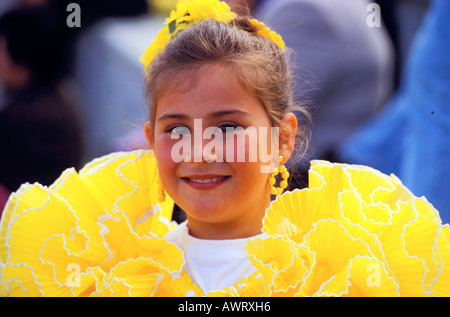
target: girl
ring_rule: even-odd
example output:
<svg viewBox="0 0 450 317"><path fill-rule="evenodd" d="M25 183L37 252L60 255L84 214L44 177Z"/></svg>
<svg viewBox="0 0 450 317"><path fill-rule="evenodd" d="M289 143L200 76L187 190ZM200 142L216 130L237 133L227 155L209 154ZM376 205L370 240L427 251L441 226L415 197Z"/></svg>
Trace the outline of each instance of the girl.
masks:
<svg viewBox="0 0 450 317"><path fill-rule="evenodd" d="M234 15L225 3L216 0L194 1L181 2L142 58L145 65L150 114L144 130L152 150L112 154L91 162L77 174L73 169L65 171L50 188L27 184L11 196L2 219L0 259L2 263L2 290L5 295L114 296L348 296L448 295L450 278L450 228L441 224L437 211L424 199L414 197L395 176L386 176L369 168L320 161L312 162L309 188L281 194L289 176L283 165L292 155L298 130L292 97L289 69L281 38L258 21ZM168 222L174 201L187 213L187 221L179 225ZM254 158L254 143L269 150L269 161L260 150ZM303 146L307 139L302 131L298 138ZM28 239L27 232L33 232L33 240ZM279 197L271 203L271 195Z"/></svg>
<svg viewBox="0 0 450 317"><path fill-rule="evenodd" d="M254 162L250 162L250 135L240 147L234 142L226 142L235 139L229 135L243 134L245 130L251 128L269 133L256 135L256 143L260 144L262 139L270 142L272 126L278 127L281 135L276 152L282 156L281 165L289 159L294 148L297 120L291 110L293 106L287 62L282 48L272 41L258 34L261 25L254 25L246 18L234 18L231 23L208 19L190 26L171 40L164 49L148 67L148 90L150 98L150 121L145 126L146 135L155 155L162 182L166 191L186 213L188 220L168 235L167 240L176 243L184 252L188 272L205 293L228 286L255 271L243 248L251 237L259 236L265 211L270 203L269 179L272 173L262 172L264 164L259 156ZM222 133L224 148L218 149L211 155L194 162L195 147L179 164L173 161L172 150L179 139L171 137L175 130L195 134L194 121L200 119L204 128L217 127ZM198 142L199 153L204 153L209 140ZM245 153L244 162L238 162L238 152ZM230 150L235 154L231 160L227 155ZM222 159L217 162L217 156L227 157L226 162ZM234 132L237 127L242 127L241 132ZM272 158L278 163L278 156Z"/></svg>

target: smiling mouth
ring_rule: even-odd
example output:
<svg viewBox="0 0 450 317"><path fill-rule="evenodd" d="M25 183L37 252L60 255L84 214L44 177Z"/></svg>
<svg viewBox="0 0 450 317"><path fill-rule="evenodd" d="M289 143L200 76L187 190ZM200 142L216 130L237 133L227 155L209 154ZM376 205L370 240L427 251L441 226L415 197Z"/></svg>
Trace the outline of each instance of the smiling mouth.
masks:
<svg viewBox="0 0 450 317"><path fill-rule="evenodd" d="M207 176L197 177L191 176L193 177L183 177L182 180L183 180L188 184L194 188L199 189L211 189L216 187L227 181L231 176Z"/></svg>
<svg viewBox="0 0 450 317"><path fill-rule="evenodd" d="M190 177L184 178L191 182L204 184L211 183L215 183L220 182L224 180L230 176L219 176L221 177L203 178L204 179L196 178L188 178Z"/></svg>

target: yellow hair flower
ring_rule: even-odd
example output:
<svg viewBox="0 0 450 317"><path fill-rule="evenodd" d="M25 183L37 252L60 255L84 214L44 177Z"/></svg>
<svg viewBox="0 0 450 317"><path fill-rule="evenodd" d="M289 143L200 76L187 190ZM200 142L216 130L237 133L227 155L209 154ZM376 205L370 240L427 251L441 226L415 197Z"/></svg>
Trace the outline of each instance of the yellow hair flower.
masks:
<svg viewBox="0 0 450 317"><path fill-rule="evenodd" d="M164 48L167 44L176 34L190 25L194 24L206 19L212 19L226 23L228 23L237 16L232 12L227 3L217 0L182 0L177 3L176 9L171 11L170 16L166 19L164 28L158 32L156 38L152 41L147 49L141 57L140 60L144 65L146 69L151 62Z"/></svg>
<svg viewBox="0 0 450 317"><path fill-rule="evenodd" d="M155 39L150 44L140 59L141 63L147 68L155 57L160 53L171 39L179 32L191 25L206 19L211 19L226 23L230 23L237 16L230 8L226 2L215 0L180 0L177 4L176 9L171 11L170 15L165 21L165 27L159 31ZM257 28L257 34L265 37L273 41L284 50L284 43L281 36L267 28L262 22L253 19L249 22Z"/></svg>
<svg viewBox="0 0 450 317"><path fill-rule="evenodd" d="M284 50L285 50L285 44L281 36L275 32L269 29L264 23L259 21L255 19L253 19L249 21L257 29L256 33L267 38L271 40Z"/></svg>

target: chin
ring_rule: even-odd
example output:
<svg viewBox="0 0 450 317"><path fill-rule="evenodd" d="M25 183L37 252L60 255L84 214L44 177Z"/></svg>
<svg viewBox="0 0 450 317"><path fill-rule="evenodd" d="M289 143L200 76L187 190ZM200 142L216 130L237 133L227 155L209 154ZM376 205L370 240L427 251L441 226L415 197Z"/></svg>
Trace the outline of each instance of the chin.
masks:
<svg viewBox="0 0 450 317"><path fill-rule="evenodd" d="M209 201L203 201L205 200L195 202L191 200L190 202L183 207L181 206L188 216L202 221L209 222L213 223L218 222L225 218L229 213L228 211L229 205L223 207L223 202L220 204L218 200L212 202L210 198Z"/></svg>

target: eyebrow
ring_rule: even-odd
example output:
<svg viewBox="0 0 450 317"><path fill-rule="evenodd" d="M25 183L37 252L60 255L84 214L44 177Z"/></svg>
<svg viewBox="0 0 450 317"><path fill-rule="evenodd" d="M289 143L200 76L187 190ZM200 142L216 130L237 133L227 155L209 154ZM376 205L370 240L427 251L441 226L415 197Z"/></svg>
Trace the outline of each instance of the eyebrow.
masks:
<svg viewBox="0 0 450 317"><path fill-rule="evenodd" d="M231 110L226 110L214 112L208 115L209 118L216 118L228 115L238 114L247 116L250 115L249 113L238 109L235 109ZM169 114L164 114L157 119L157 121L159 121L169 119L176 119L185 120L189 119L189 116L185 114L175 113L167 113Z"/></svg>
<svg viewBox="0 0 450 317"><path fill-rule="evenodd" d="M165 114L161 116L156 120L159 121L170 119L186 119L190 118L186 115L182 114L178 114L174 113L175 114Z"/></svg>

